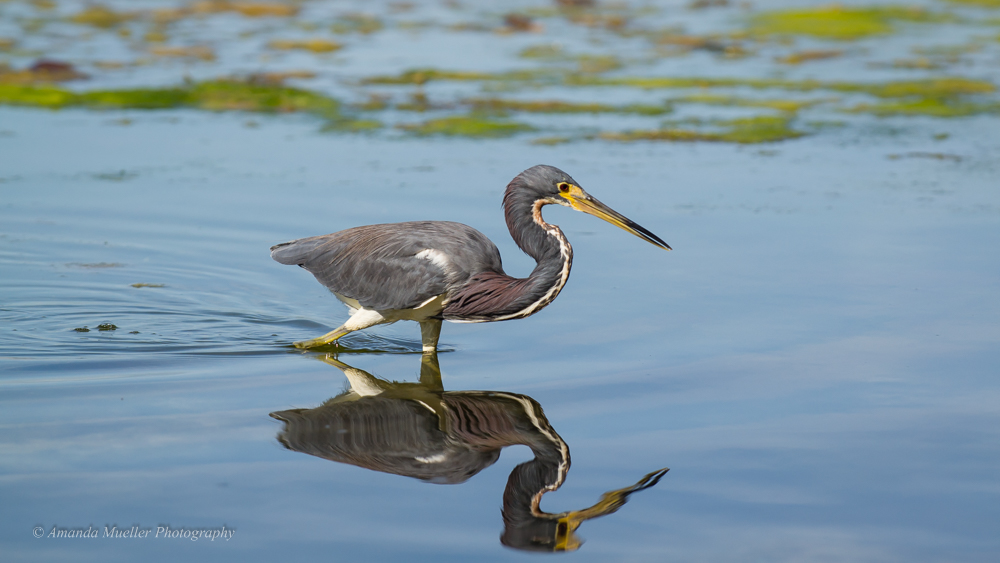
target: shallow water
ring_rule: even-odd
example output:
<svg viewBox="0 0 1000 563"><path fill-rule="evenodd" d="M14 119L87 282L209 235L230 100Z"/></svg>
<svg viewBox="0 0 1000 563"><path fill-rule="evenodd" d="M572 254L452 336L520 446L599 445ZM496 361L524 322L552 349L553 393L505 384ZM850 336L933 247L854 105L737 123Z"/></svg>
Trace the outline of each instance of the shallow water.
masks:
<svg viewBox="0 0 1000 563"><path fill-rule="evenodd" d="M540 507L550 513L579 510L661 468L671 471L616 512L580 525L581 548L567 557L582 560L993 561L997 552L1000 391L1000 206L997 116L989 111L959 118L843 114L838 103L803 111L795 123L836 118L843 125L810 129L810 136L773 144L617 142L597 139L546 146L530 144L537 137L656 126L664 117L514 115L537 130L505 139L412 136L391 126L368 134L321 132L321 120L305 115L167 111L0 108L0 489L0 552L13 561L271 560L291 554L349 560L521 560L527 554L501 545L501 508L510 473L535 455L516 446L462 484L436 484L288 450L277 438L286 428L269 413L319 407L348 388L342 371L288 345L340 325L347 311L307 273L269 260L270 244L364 224L421 219L457 220L476 227L498 244L508 272L526 276L533 264L511 242L499 210L502 187L523 168L542 162L562 167L597 197L662 237L675 249L669 254L582 213L545 208L575 246L574 270L562 295L542 312L523 321L444 325L439 361L444 392L487 391L532 399L572 453L572 465L560 490L545 495ZM501 14L476 8L423 7L393 15L384 5L385 30L344 39L345 49L328 56L294 52L263 61L245 27L261 27L265 37L290 34L291 23L229 14L181 21L171 33L187 38L212 37L216 61L169 61L94 75L77 89L174 84L184 73L201 80L229 73L311 67L323 73L302 86L350 101L367 99L360 78L421 67L502 71L528 64L515 53L556 37L567 46L640 58L650 53L638 40L590 30L581 38L571 23L539 17L546 31L528 34L408 29L400 20L500 22ZM869 66L870 59L920 43L957 43L996 24L918 25L888 37L848 44L846 57L788 68L793 79L893 80L934 74ZM402 323L348 336L340 362L386 380L416 383L422 374L418 327ZM776 53L813 46L813 39L767 43L748 59L731 60L700 50L614 71L610 76L761 76ZM33 538L31 528L99 528L235 528L232 539ZM669 97L648 90L526 86L515 95L621 104ZM741 22L738 9L696 11L657 5L656 22L681 22L697 33ZM92 73L87 61L132 57L110 31L94 31L86 50L45 50ZM981 79L996 75L997 42L941 73ZM431 99L489 92L488 84L428 83ZM744 107L679 106L672 118L754 114ZM40 48L71 26L21 38L18 48ZM387 124L430 117L392 108L373 113ZM326 22L340 12L326 2L309 2L307 16ZM7 30L26 3L2 3ZM385 86L396 104L411 94L413 86ZM14 52L7 59L18 68L35 54Z"/></svg>

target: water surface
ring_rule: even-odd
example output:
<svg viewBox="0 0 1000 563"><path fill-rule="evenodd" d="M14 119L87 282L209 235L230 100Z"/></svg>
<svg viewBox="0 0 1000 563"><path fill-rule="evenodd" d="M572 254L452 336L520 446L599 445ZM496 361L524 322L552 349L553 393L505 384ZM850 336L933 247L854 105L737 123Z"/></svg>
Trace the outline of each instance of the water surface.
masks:
<svg viewBox="0 0 1000 563"><path fill-rule="evenodd" d="M600 133L718 125L704 120L786 113L732 104L677 104L668 116L511 112L490 118L529 124L535 129L507 137L417 136L396 125L468 113L457 101L474 95L620 104L655 103L701 92L618 87L521 84L508 92L487 80L364 86L363 78L425 68L498 72L549 64L566 69L579 61L538 62L518 56L526 47L557 42L569 53L614 54L626 64L597 77L712 76L886 82L948 75L992 81L1000 43L991 42L936 71L870 64L913 56L914 45L964 45L997 30L990 11L937 2L924 9L961 15L973 22L903 23L892 34L839 43L808 37L740 44L753 53L739 59L705 48L670 54L642 38L548 14L550 4L520 6L543 31L498 33L504 14L474 5L369 9L383 27L369 34L329 32L349 9L316 0L291 17L253 18L230 12L178 20L167 29L173 44L211 44L216 60L166 58L138 65L150 48L134 39L148 20L132 20L133 35L61 20L30 32L31 4L4 2L2 36L17 39L5 60L20 69L42 55L68 60L92 77L59 85L78 91L166 85L262 71L313 69L318 76L291 84L340 99L345 116L382 122L383 128L361 133L325 130L316 115L166 110L0 107L0 452L0 541L6 561L271 560L292 554L346 560L522 560L529 554L503 546L501 507L510 474L536 454L516 444L462 484L438 484L287 449L278 439L285 427L270 413L319 407L349 387L341 370L288 346L343 323L347 311L307 273L269 260L270 244L364 224L421 219L455 220L472 225L498 243L508 272L526 276L534 264L514 246L501 219L500 198L505 183L529 165L548 163L568 171L589 192L662 237L675 249L669 254L582 213L546 208L546 219L561 226L575 247L574 272L560 297L535 317L512 322L443 326L440 360L442 393L486 391L531 399L572 454L563 487L545 495L540 508L551 513L579 510L665 466L671 471L614 513L582 523L577 533L586 542L569 557L582 560L992 561L996 553L1000 338L1000 209L997 116L986 109L957 117L846 112L855 105L881 103L869 94L708 88L717 95L778 98L838 97L788 117L804 137L763 144L720 142L620 142ZM418 326L402 323L351 335L338 361L386 380L415 383L422 377ZM682 24L690 36L743 28L749 16L734 6L701 10L654 4L627 24L644 30ZM232 540L34 538L31 529L113 527L235 528ZM334 53L269 52L266 40L320 36L345 44ZM784 67L773 57L818 48L845 50L844 56ZM419 91L446 107L419 112L398 108ZM385 109L352 110L374 92L390 96ZM960 103L994 104L994 93L960 97ZM96 60L129 61L123 70L98 70ZM55 9L68 18L85 7L68 2ZM572 142L531 144L544 137L569 137ZM484 30L447 27L477 21Z"/></svg>

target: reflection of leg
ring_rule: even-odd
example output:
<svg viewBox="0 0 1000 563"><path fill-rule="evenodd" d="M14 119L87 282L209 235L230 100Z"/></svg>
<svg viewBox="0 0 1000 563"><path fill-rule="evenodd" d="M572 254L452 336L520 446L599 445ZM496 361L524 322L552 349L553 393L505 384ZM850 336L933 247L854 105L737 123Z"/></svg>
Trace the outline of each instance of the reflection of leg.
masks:
<svg viewBox="0 0 1000 563"><path fill-rule="evenodd" d="M321 360L341 370L350 383L351 390L361 396L370 396L377 395L389 388L392 384L367 372L350 366L334 358L330 354L326 354Z"/></svg>
<svg viewBox="0 0 1000 563"><path fill-rule="evenodd" d="M422 346L424 352L436 351L441 329L442 320L438 319L430 319L420 323L421 330Z"/></svg>
<svg viewBox="0 0 1000 563"><path fill-rule="evenodd" d="M386 322L386 320L378 311L361 308L357 310L342 326L318 338L305 341L297 342L294 344L296 348L304 349L318 347L332 342L349 333Z"/></svg>
<svg viewBox="0 0 1000 563"><path fill-rule="evenodd" d="M443 387L438 359L436 351L424 352L421 360L420 383L423 386L429 391L443 391Z"/></svg>

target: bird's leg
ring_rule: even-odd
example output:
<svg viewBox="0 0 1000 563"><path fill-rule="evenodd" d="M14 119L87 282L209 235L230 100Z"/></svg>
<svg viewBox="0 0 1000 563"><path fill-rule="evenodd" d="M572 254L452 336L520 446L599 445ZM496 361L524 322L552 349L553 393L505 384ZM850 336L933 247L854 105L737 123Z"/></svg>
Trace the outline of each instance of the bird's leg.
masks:
<svg viewBox="0 0 1000 563"><path fill-rule="evenodd" d="M436 352L442 324L442 320L438 319L431 319L420 322L422 342L422 348L425 353L433 351Z"/></svg>
<svg viewBox="0 0 1000 563"><path fill-rule="evenodd" d="M353 315L341 326L334 330L318 338L305 341L297 342L293 345L297 348L304 349L313 348L328 344L351 332L388 322L378 311L362 308L355 311Z"/></svg>

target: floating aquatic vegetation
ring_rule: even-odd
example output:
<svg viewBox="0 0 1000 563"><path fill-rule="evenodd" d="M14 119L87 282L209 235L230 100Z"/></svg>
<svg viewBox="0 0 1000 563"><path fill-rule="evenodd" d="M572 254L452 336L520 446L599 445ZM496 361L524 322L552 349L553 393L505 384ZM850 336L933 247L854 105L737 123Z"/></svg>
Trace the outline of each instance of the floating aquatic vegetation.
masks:
<svg viewBox="0 0 1000 563"><path fill-rule="evenodd" d="M885 67L901 69L922 70L933 70L941 68L945 65L925 57L918 57L909 59L896 59L887 63L869 63L873 67Z"/></svg>
<svg viewBox="0 0 1000 563"><path fill-rule="evenodd" d="M196 2L186 7L130 11L119 11L102 4L94 4L69 17L69 22L104 29L117 29L120 35L127 38L132 32L122 24L139 20L150 20L157 25L145 34L145 41L160 42L167 40L164 25L193 15L202 15L228 12L240 14L247 17L288 17L296 15L300 9L295 3L234 2L219 0Z"/></svg>
<svg viewBox="0 0 1000 563"><path fill-rule="evenodd" d="M155 46L150 49L150 54L158 57L179 58L190 58L211 61L215 59L215 53L210 47L204 46Z"/></svg>
<svg viewBox="0 0 1000 563"><path fill-rule="evenodd" d="M165 287L165 284L145 283L134 283L129 285L134 288L161 288Z"/></svg>
<svg viewBox="0 0 1000 563"><path fill-rule="evenodd" d="M853 40L872 36L889 34L895 31L894 24L898 22L930 23L951 21L955 18L949 14L932 12L920 7L900 6L845 7L838 4L819 8L771 11L758 14L751 18L749 32L754 35L777 36L784 35L788 36L801 35L834 40Z"/></svg>
<svg viewBox="0 0 1000 563"><path fill-rule="evenodd" d="M316 77L316 72L305 70L290 70L288 71L266 72L250 74L246 79L249 84L272 85L282 85L286 80L293 79L310 79Z"/></svg>
<svg viewBox="0 0 1000 563"><path fill-rule="evenodd" d="M268 43L268 48L276 50L305 50L317 53L326 53L336 51L342 48L342 44L329 40L314 38L315 39L293 40L273 40Z"/></svg>
<svg viewBox="0 0 1000 563"><path fill-rule="evenodd" d="M708 94L695 94L670 100L675 103L690 103L737 107L754 107L774 109L779 111L793 113L824 102L828 100L761 99L746 98Z"/></svg>
<svg viewBox="0 0 1000 563"><path fill-rule="evenodd" d="M70 17L71 22L83 25L87 25L104 29L109 29L124 23L139 18L138 12L119 12L100 4L95 4L89 6L82 11L77 13Z"/></svg>
<svg viewBox="0 0 1000 563"><path fill-rule="evenodd" d="M619 31L626 27L630 20L629 16L624 13L615 13L613 12L603 13L597 10L569 8L562 10L563 16L570 22L574 24L590 28L600 28L613 31Z"/></svg>
<svg viewBox="0 0 1000 563"><path fill-rule="evenodd" d="M783 57L779 57L774 60L783 64L796 65L811 61L826 60L834 58L838 58L844 55L844 51L840 50L806 50L792 53Z"/></svg>
<svg viewBox="0 0 1000 563"><path fill-rule="evenodd" d="M699 130L678 128L669 126L654 130L634 130L622 132L606 132L596 135L598 139L627 142L635 141L710 142L727 142L743 144L771 143L801 137L806 133L791 128L791 118L783 116L756 116L752 117L727 120L715 120L710 122L718 130Z"/></svg>
<svg viewBox="0 0 1000 563"><path fill-rule="evenodd" d="M161 25L157 25L148 31L143 36L143 40L149 43L161 43L165 42L169 39L165 27Z"/></svg>
<svg viewBox="0 0 1000 563"><path fill-rule="evenodd" d="M96 329L102 332L110 331L114 331L118 329L118 327L111 323L102 323L97 326Z"/></svg>
<svg viewBox="0 0 1000 563"><path fill-rule="evenodd" d="M519 13L507 13L503 19L503 26L496 31L503 33L530 32L537 33L543 31L543 27L527 15Z"/></svg>
<svg viewBox="0 0 1000 563"><path fill-rule="evenodd" d="M422 90L418 90L410 95L408 101L396 105L396 110L422 112L440 109L450 109L455 106L452 104L433 103Z"/></svg>
<svg viewBox="0 0 1000 563"><path fill-rule="evenodd" d="M977 103L951 99L927 98L920 98L885 102L874 104L860 104L848 110L855 113L867 113L882 116L905 116L920 115L938 117L961 117L979 114L1000 114L1000 103Z"/></svg>
<svg viewBox="0 0 1000 563"><path fill-rule="evenodd" d="M681 33L675 30L669 29L659 31L648 35L649 40L655 45L671 47L680 52L687 52L695 50L702 50L722 55L728 58L739 58L749 54L742 45L730 38L716 35L692 35Z"/></svg>
<svg viewBox="0 0 1000 563"><path fill-rule="evenodd" d="M567 78L569 84L584 86L623 86L647 89L722 88L746 87L756 89L781 89L791 91L819 91L826 90L851 93L861 93L884 98L913 97L940 98L976 94L984 94L996 91L996 87L992 82L958 77L947 77L905 81L895 81L879 83L827 82L812 80L799 81L774 79L711 78L689 77L601 77L574 75Z"/></svg>
<svg viewBox="0 0 1000 563"><path fill-rule="evenodd" d="M291 3L263 2L235 2L223 0L198 1L192 5L191 9L196 13L234 12L249 17L289 17L297 15L299 11L299 4Z"/></svg>
<svg viewBox="0 0 1000 563"><path fill-rule="evenodd" d="M560 45L550 43L531 46L523 49L517 55L522 58L545 60L564 60L567 56L564 48Z"/></svg>
<svg viewBox="0 0 1000 563"><path fill-rule="evenodd" d="M614 56L608 55L580 55L574 58L576 59L578 71L584 73L602 73L621 68L623 65L620 59Z"/></svg>
<svg viewBox="0 0 1000 563"><path fill-rule="evenodd" d="M507 137L518 133L532 130L532 126L525 124L474 114L454 116L435 119L416 124L399 125L400 128L417 135L428 136L434 135L455 136L478 138L490 138Z"/></svg>
<svg viewBox="0 0 1000 563"><path fill-rule="evenodd" d="M384 127L383 123L377 120L369 119L338 119L327 122L321 129L322 132L343 132L358 133L374 131Z"/></svg>
<svg viewBox="0 0 1000 563"><path fill-rule="evenodd" d="M331 27L331 32L339 34L346 34L350 33L369 34L382 30L384 26L381 20L374 16L363 14L348 14L338 18Z"/></svg>
<svg viewBox="0 0 1000 563"><path fill-rule="evenodd" d="M160 88L96 91L78 93L52 86L31 86L0 84L0 104L55 108L68 107L81 107L97 109L162 109L188 107L213 111L243 111L265 113L292 112L305 112L332 119L338 117L339 104L336 100L314 92L278 85L253 84L246 81L230 80L217 80L205 82L194 83L172 88Z"/></svg>
<svg viewBox="0 0 1000 563"><path fill-rule="evenodd" d="M553 146L568 143L573 141L573 138L561 136L552 136L548 137L539 137L532 140L530 144L545 146Z"/></svg>
<svg viewBox="0 0 1000 563"><path fill-rule="evenodd" d="M82 333L85 332L90 332L90 330L87 326L83 326L83 327L74 328L73 331Z"/></svg>
<svg viewBox="0 0 1000 563"><path fill-rule="evenodd" d="M136 172L132 172L125 170L119 170L119 171L108 173L102 173L94 174L93 177L100 180L120 182L126 180L131 179L137 176Z"/></svg>
<svg viewBox="0 0 1000 563"><path fill-rule="evenodd" d="M422 85L432 81L528 81L540 78L545 75L551 75L551 71L544 71L526 70L503 73L491 73L471 71L448 71L430 68L407 70L397 75L385 75L369 77L362 80L362 84L379 85L404 85L409 84Z"/></svg>
<svg viewBox="0 0 1000 563"><path fill-rule="evenodd" d="M89 78L86 74L80 72L71 64L55 60L41 59L36 62L26 69L15 71L0 62L0 84L29 84L62 82Z"/></svg>
<svg viewBox="0 0 1000 563"><path fill-rule="evenodd" d="M966 6L994 9L1000 9L1000 0L945 0L949 2Z"/></svg>
<svg viewBox="0 0 1000 563"><path fill-rule="evenodd" d="M15 39L6 37L0 37L0 52L12 50L16 46L17 42Z"/></svg>
<svg viewBox="0 0 1000 563"><path fill-rule="evenodd" d="M611 55L585 54L573 55L566 52L559 44L542 44L523 49L518 55L523 58L552 62L566 62L575 63L578 72L587 73L602 73L621 68L624 64L618 57Z"/></svg>
<svg viewBox="0 0 1000 563"><path fill-rule="evenodd" d="M517 100L493 98L476 98L463 101L475 109L482 111L517 111L533 113L614 113L648 115L663 115L671 112L672 108L668 105L647 105L635 104L618 106L598 103L581 103L552 100Z"/></svg>
<svg viewBox="0 0 1000 563"><path fill-rule="evenodd" d="M996 92L996 85L990 81L956 77L944 77L916 80L881 82L831 82L815 80L756 79L750 78L670 77L606 77L580 73L559 73L550 71L528 70L491 73L468 71L450 71L427 68L406 71L397 75L374 76L363 80L364 84L402 85L407 84L421 85L433 81L521 82L527 85L554 84L569 86L610 86L646 89L695 89L728 88L777 89L800 92L829 90L837 92L866 94L883 98L915 97L928 98L942 98Z"/></svg>

